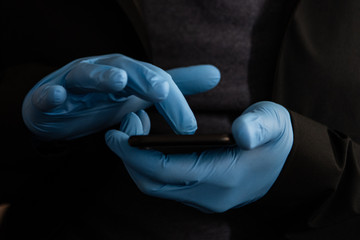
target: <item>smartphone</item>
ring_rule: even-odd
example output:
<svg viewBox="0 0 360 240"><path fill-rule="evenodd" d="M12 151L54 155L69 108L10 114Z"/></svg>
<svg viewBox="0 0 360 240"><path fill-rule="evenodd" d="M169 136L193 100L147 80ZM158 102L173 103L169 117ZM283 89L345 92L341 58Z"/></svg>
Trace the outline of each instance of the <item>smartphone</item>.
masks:
<svg viewBox="0 0 360 240"><path fill-rule="evenodd" d="M167 154L182 153L200 152L205 150L217 148L222 147L228 147L236 145L234 138L231 134L207 134L205 135L141 135L131 136L128 141L130 146L136 147L144 149L152 149L160 151Z"/></svg>

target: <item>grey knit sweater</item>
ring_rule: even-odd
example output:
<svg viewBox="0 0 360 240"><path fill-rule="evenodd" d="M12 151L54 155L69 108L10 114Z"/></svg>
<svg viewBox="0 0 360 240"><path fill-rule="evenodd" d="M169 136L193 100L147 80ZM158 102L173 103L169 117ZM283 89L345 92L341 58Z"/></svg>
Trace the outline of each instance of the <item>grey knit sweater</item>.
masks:
<svg viewBox="0 0 360 240"><path fill-rule="evenodd" d="M176 67L197 64L213 64L220 69L222 77L220 84L214 89L206 93L188 97L189 104L195 112L199 126L199 132L229 132L234 117L238 116L244 108L256 101L270 99L278 52L288 19L296 0L179 0L138 0L142 12L148 33L154 64L166 69Z"/></svg>

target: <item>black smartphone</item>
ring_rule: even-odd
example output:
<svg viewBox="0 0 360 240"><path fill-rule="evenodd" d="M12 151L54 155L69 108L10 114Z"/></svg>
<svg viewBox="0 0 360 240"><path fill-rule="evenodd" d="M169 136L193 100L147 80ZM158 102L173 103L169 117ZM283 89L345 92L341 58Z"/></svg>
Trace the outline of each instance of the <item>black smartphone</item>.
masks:
<svg viewBox="0 0 360 240"><path fill-rule="evenodd" d="M131 136L128 141L130 146L136 147L144 149L152 149L160 151L167 154L172 153L185 153L198 152L214 148L234 146L236 145L235 141L231 134L208 134L204 135L141 135Z"/></svg>

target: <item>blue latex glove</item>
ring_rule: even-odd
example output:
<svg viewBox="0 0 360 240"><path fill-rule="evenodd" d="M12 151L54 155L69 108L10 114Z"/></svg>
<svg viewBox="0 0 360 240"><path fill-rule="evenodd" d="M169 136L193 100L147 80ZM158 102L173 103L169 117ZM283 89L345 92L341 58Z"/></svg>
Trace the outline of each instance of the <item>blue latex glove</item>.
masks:
<svg viewBox="0 0 360 240"><path fill-rule="evenodd" d="M168 71L173 77L163 70L148 63L135 60L120 54L106 55L79 59L74 61L45 77L32 88L24 99L22 111L24 122L31 131L45 140L60 139L72 139L93 133L119 123L125 114L149 107L154 103L156 107L175 131L180 134L193 134L198 127L194 116L183 95L184 94L193 94L211 89L218 83L220 76L218 69L209 65L202 65L175 69Z"/></svg>
<svg viewBox="0 0 360 240"><path fill-rule="evenodd" d="M204 211L211 212L222 212L235 207L239 207L254 201L262 197L267 193L279 175L293 144L293 132L289 113L283 106L270 102L260 102L251 106L239 117L233 122L232 131L238 147L222 148L189 154L172 154L166 155L154 150L143 150L129 146L128 141L129 135L140 135L148 133L150 122L143 111L137 114L131 113L126 116L121 126L121 131L113 130L108 131L106 135L106 141L111 150L115 152L123 161L129 173L141 191L152 196L176 200Z"/></svg>

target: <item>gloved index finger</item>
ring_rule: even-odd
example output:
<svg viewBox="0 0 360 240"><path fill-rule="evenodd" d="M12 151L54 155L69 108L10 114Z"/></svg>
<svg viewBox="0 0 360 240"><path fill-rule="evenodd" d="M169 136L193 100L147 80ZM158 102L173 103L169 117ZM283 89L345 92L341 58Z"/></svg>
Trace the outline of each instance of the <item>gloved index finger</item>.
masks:
<svg viewBox="0 0 360 240"><path fill-rule="evenodd" d="M155 106L159 112L165 119L174 131L178 134L193 134L197 129L197 124L196 119L182 92L177 85L169 75L168 84L169 82L169 93L166 99L155 104ZM157 71L157 67L148 63L142 63L154 71Z"/></svg>
<svg viewBox="0 0 360 240"><path fill-rule="evenodd" d="M196 119L192 111L185 98L177 86L173 81L169 81L169 93L168 97L164 100L160 102L155 104L155 106L159 112L166 120L173 130L178 134L193 134L197 129L197 124Z"/></svg>
<svg viewBox="0 0 360 240"><path fill-rule="evenodd" d="M160 69L155 66L148 63L143 62L144 65L155 72L159 73L159 75L162 75L168 79L167 83L169 84L168 95L165 99L159 102L155 103L155 107L164 118L174 131L178 134L193 134L197 129L197 124L196 119L182 92L175 83L169 74Z"/></svg>

